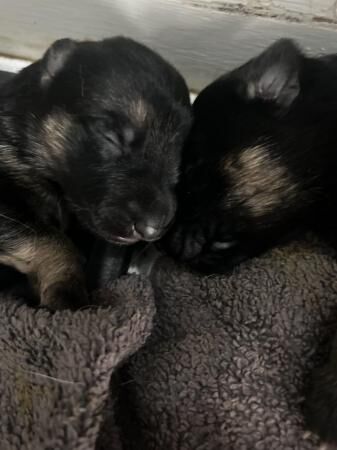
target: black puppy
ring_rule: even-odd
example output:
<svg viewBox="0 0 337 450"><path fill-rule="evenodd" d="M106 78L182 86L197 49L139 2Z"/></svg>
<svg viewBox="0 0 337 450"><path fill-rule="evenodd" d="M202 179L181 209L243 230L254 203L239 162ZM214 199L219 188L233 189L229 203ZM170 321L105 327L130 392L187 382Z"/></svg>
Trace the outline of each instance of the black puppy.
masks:
<svg viewBox="0 0 337 450"><path fill-rule="evenodd" d="M272 246L304 229L312 228L336 237L337 167L337 56L311 58L303 54L292 41L283 39L277 42L251 61L217 80L202 91L194 103L195 120L183 159L183 174L180 187L180 205L175 225L162 244L174 255L188 262L197 269L207 272L221 272L246 258L257 255ZM310 423L329 441L337 441L337 339L329 365L317 374L309 404Z"/></svg>
<svg viewBox="0 0 337 450"><path fill-rule="evenodd" d="M181 150L190 125L190 107L188 90L183 79L173 67L150 49L129 39L118 37L97 42L77 42L67 39L55 42L42 58L1 86L0 99L0 262L13 267L27 275L38 291L42 304L55 308L66 304L75 307L86 303L86 292L82 263L72 241L65 235L75 222L94 235L111 243L130 244L140 241L152 241L161 237L174 217L176 207L175 192L179 169Z"/></svg>
<svg viewBox="0 0 337 450"><path fill-rule="evenodd" d="M220 272L244 259L258 254L290 235L300 228L320 226L331 230L336 224L335 203L337 196L337 57L310 58L304 55L292 41L284 39L278 41L261 54L244 65L217 80L203 90L194 103L194 124L183 158L183 174L180 186L180 204L176 225L166 240L166 248L173 254L187 261L196 268L208 272Z"/></svg>

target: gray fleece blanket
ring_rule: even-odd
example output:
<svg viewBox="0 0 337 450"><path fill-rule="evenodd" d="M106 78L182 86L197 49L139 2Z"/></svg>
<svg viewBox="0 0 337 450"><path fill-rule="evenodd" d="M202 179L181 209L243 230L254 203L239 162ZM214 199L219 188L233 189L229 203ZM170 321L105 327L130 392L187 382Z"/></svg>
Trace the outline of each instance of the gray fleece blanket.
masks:
<svg viewBox="0 0 337 450"><path fill-rule="evenodd" d="M120 279L98 292L94 306L74 313L66 311L52 314L44 310L33 310L16 298L3 298L0 304L0 381L2 417L0 427L0 450L34 449L159 450L188 449L195 450L236 449L315 449L319 446L317 437L306 431L302 411L304 390L310 371L326 359L329 341L337 323L337 264L332 251L321 243L311 239L281 248L239 266L230 275L204 277L194 274L165 257L158 259L152 270L151 282L134 274Z"/></svg>
<svg viewBox="0 0 337 450"><path fill-rule="evenodd" d="M119 437L111 412L115 395L113 374L120 365L143 344L150 332L154 310L152 290L148 282L133 277L129 279L122 279L116 284L96 294L94 306L73 313L66 311L52 313L43 309L33 309L26 306L18 299L7 297L1 299L0 308L0 403L1 407L0 436L0 450L85 450L94 449L104 442L104 436L100 437L100 430L104 428L105 416L109 415L109 448L120 448Z"/></svg>

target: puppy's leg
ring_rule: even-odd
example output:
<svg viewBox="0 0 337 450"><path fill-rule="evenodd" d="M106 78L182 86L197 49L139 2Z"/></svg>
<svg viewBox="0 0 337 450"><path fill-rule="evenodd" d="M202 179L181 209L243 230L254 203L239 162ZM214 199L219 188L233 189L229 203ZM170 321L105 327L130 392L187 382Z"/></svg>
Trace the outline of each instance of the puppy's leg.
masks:
<svg viewBox="0 0 337 450"><path fill-rule="evenodd" d="M0 262L13 267L27 275L39 293L41 304L54 309L68 307L75 308L87 304L87 296L84 277L79 256L76 250L68 239L56 231L46 232L36 231L32 228L12 220L7 229L1 223L0 234Z"/></svg>

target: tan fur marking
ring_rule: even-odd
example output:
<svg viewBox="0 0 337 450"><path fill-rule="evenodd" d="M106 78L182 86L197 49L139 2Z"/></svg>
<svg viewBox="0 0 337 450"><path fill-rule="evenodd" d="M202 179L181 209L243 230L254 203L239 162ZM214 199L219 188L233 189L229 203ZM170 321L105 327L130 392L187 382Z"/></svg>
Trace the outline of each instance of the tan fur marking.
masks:
<svg viewBox="0 0 337 450"><path fill-rule="evenodd" d="M70 116L63 112L62 113L54 112L47 117L42 124L41 133L39 137L39 142L37 149L40 155L47 161L64 160L64 149L67 144L73 122Z"/></svg>
<svg viewBox="0 0 337 450"><path fill-rule="evenodd" d="M0 145L0 154L1 166L5 166L7 171L11 174L11 176L15 178L18 182L25 184L23 185L31 184L31 177L27 173L28 165L17 157L15 154L15 150L10 146Z"/></svg>
<svg viewBox="0 0 337 450"><path fill-rule="evenodd" d="M11 169L15 169L17 166L19 170L21 165L22 167L22 162L14 155L12 149L7 147L3 145L0 145L0 153L1 163L11 168Z"/></svg>
<svg viewBox="0 0 337 450"><path fill-rule="evenodd" d="M278 207L282 207L285 200L290 201L295 197L298 191L296 183L291 177L286 167L282 166L278 159L271 157L267 147L262 145L257 145L245 149L240 153L226 159L224 166L224 170L230 181L230 186L229 200L234 204L241 204L248 208L249 212L255 217L261 217Z"/></svg>
<svg viewBox="0 0 337 450"><path fill-rule="evenodd" d="M74 277L79 278L82 272L76 252L68 242L52 238L40 238L23 238L13 243L11 249L7 250L6 254L0 254L0 262L11 266L36 280L41 294L50 286L56 283L66 281Z"/></svg>
<svg viewBox="0 0 337 450"><path fill-rule="evenodd" d="M143 99L139 98L131 102L130 107L130 114L133 119L139 124L143 124L145 121L147 117L148 111L148 107L146 104Z"/></svg>

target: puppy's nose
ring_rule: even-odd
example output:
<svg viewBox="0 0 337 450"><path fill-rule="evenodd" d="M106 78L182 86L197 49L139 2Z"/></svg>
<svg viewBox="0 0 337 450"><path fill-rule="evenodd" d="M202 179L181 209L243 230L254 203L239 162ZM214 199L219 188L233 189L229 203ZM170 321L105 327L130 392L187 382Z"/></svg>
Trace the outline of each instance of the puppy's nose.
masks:
<svg viewBox="0 0 337 450"><path fill-rule="evenodd" d="M153 241L160 238L163 231L163 228L160 226L154 223L150 222L138 222L134 224L134 228L137 234L139 234L142 239L146 241Z"/></svg>

